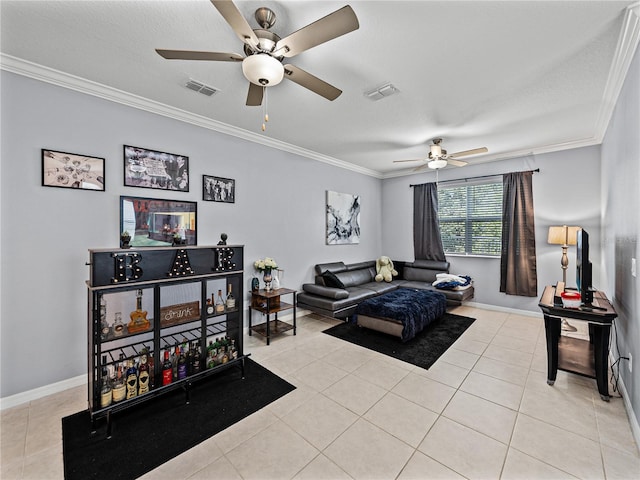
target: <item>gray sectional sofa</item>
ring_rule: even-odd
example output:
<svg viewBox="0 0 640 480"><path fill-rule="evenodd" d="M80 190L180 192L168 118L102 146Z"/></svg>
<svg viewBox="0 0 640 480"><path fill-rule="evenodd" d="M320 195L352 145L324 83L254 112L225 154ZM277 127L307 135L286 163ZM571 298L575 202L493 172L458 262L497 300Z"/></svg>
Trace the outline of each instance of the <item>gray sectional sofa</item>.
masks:
<svg viewBox="0 0 640 480"><path fill-rule="evenodd" d="M352 264L346 264L342 262L335 262L315 265L315 283L302 284L302 292L297 294L297 306L325 316L337 318L346 318L355 313L357 305L364 300L400 288L409 288L433 290L444 293L447 298L447 306L461 305L463 301L470 300L474 295L473 285L461 290L441 290L432 286L438 273L449 273L449 262L418 260L411 262L394 261L394 265L399 274L390 282L375 282L376 272L375 260Z"/></svg>

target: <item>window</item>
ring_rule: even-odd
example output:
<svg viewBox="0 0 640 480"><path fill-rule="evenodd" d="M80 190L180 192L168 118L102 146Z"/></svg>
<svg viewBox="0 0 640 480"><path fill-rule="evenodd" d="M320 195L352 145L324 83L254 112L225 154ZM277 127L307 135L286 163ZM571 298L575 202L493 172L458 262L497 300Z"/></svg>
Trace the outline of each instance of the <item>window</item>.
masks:
<svg viewBox="0 0 640 480"><path fill-rule="evenodd" d="M439 187L438 192L438 214L444 251L448 254L500 256L501 252L502 212L502 198L503 188L502 181L492 181L488 182L485 178L484 183Z"/></svg>

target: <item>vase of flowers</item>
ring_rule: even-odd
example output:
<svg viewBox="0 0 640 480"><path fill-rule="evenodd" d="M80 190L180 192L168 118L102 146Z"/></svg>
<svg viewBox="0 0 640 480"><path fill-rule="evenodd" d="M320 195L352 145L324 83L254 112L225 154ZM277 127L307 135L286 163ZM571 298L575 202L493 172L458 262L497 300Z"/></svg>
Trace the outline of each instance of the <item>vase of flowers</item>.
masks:
<svg viewBox="0 0 640 480"><path fill-rule="evenodd" d="M265 291L271 291L272 270L278 268L277 263L272 258L266 257L264 259L260 259L254 262L254 268L259 271L263 273L263 280L265 283Z"/></svg>

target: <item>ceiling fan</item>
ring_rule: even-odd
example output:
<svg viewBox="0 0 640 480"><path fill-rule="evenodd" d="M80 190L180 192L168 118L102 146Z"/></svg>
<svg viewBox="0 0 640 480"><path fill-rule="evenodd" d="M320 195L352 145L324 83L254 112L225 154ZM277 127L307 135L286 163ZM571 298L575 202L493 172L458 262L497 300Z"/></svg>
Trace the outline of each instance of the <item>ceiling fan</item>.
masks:
<svg viewBox="0 0 640 480"><path fill-rule="evenodd" d="M211 2L231 27L244 44L244 57L236 53L206 52L201 51L156 49L157 53L166 59L242 62L243 74L250 83L246 102L246 106L258 106L262 104L265 88L276 85L286 78L329 100L335 100L343 91L291 64L283 64L283 60L294 56L300 53L359 28L359 22L352 8L348 5L306 26L283 38L268 30L274 25L277 16L271 9L263 7L256 10L255 18L261 28L253 29L233 2L229 0L211 0Z"/></svg>
<svg viewBox="0 0 640 480"><path fill-rule="evenodd" d="M488 148L484 147L448 154L446 150L441 147L442 138L434 138L430 146L430 150L427 158L404 160L397 160L393 162L395 163L422 161L426 162L413 170L418 171L427 167L436 170L446 167L447 165L451 165L461 167L467 165L467 162L458 160L456 158L488 152Z"/></svg>

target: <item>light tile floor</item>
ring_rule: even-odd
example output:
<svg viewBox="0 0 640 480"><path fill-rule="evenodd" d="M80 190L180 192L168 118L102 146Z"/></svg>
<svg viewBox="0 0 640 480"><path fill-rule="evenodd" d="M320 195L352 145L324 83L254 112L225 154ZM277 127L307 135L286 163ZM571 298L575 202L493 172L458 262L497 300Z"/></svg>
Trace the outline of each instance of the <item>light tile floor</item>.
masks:
<svg viewBox="0 0 640 480"><path fill-rule="evenodd" d="M555 386L546 385L546 349L542 319L460 306L452 312L478 319L428 371L353 345L321 333L336 321L312 315L298 318L298 335L285 334L272 340L270 347L260 337L245 337L245 351L251 353L251 358L295 385L298 389L142 477L150 479L422 479L640 479L640 454L634 442L622 399L615 395L609 403L601 401L594 380L560 371ZM1 479L32 479L63 478L60 418L86 408L85 387L78 387L1 412Z"/></svg>

